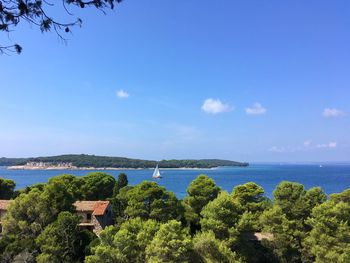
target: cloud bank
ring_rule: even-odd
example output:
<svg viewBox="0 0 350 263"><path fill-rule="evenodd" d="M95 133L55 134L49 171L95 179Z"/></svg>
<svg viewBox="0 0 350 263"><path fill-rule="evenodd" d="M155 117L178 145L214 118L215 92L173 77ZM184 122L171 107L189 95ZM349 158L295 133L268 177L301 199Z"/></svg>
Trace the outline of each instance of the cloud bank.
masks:
<svg viewBox="0 0 350 263"><path fill-rule="evenodd" d="M245 109L246 113L246 114L251 115L261 115L266 113L267 111L267 109L263 107L260 103L255 103L252 107L248 107Z"/></svg>
<svg viewBox="0 0 350 263"><path fill-rule="evenodd" d="M320 148L327 148L332 149L330 148L335 148L337 147L337 143L335 142L330 142L326 144L319 144L315 147Z"/></svg>
<svg viewBox="0 0 350 263"><path fill-rule="evenodd" d="M282 153L289 153L296 152L313 150L322 149L333 149L337 148L338 145L337 142L332 141L328 143L317 144L313 144L311 140L308 140L304 142L303 145L295 146L285 146L287 147L281 146L283 147L275 146L271 147L271 148L267 150L271 152Z"/></svg>
<svg viewBox="0 0 350 263"><path fill-rule="evenodd" d="M325 108L322 113L322 115L326 118L335 118L344 116L344 112L341 110L334 108Z"/></svg>
<svg viewBox="0 0 350 263"><path fill-rule="evenodd" d="M202 110L203 111L210 114L216 114L226 112L228 112L232 110L232 108L227 104L222 103L219 99L215 99L209 98L205 100L201 108Z"/></svg>
<svg viewBox="0 0 350 263"><path fill-rule="evenodd" d="M117 93L117 97L120 98L128 98L129 96L129 95L126 91L122 90L118 90Z"/></svg>

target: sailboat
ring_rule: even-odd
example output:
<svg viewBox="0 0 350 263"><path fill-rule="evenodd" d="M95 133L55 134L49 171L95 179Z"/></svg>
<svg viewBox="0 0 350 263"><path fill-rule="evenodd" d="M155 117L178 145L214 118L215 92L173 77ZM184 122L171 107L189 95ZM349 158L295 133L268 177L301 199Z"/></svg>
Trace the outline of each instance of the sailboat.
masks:
<svg viewBox="0 0 350 263"><path fill-rule="evenodd" d="M158 163L155 169L152 177L155 178L162 178L161 173L160 175L160 171L158 167Z"/></svg>

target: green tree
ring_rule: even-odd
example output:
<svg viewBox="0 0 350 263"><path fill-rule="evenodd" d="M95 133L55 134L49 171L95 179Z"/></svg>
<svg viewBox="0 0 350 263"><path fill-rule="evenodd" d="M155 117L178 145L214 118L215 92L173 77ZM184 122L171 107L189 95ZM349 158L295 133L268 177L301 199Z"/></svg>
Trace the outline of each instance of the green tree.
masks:
<svg viewBox="0 0 350 263"><path fill-rule="evenodd" d="M191 182L187 189L187 195L183 201L185 209L185 216L188 223L190 224L192 232L194 232L200 228L199 223L200 218L200 214L204 206L208 204L208 203L216 198L220 191L220 188L215 184L214 180L208 177L207 175L201 174Z"/></svg>
<svg viewBox="0 0 350 263"><path fill-rule="evenodd" d="M82 236L83 238L82 232L79 228L78 224L80 220L78 216L75 215L68 212L63 212L58 215L57 220L51 224L47 226L41 234L36 238L36 242L40 248L41 254L38 255L37 260L38 263L55 262L74 262L81 261L84 257L84 250L86 245L88 245L87 239L83 242Z"/></svg>
<svg viewBox="0 0 350 263"><path fill-rule="evenodd" d="M349 189L340 194L331 195L331 199L318 206L313 209L311 216L307 221L307 222L312 228L304 242L305 247L305 251L307 251L310 257L310 261L319 263L334 262L345 263L350 261L350 193L350 189Z"/></svg>
<svg viewBox="0 0 350 263"><path fill-rule="evenodd" d="M23 189L16 190L14 193L14 198L18 197L20 194L25 193L23 194L28 194L31 190L35 188L42 192L44 190L46 183L37 183L26 187Z"/></svg>
<svg viewBox="0 0 350 263"><path fill-rule="evenodd" d="M74 212L73 202L81 197L79 187L80 189L80 180L76 177L72 175L65 174L51 178L45 186L43 191L41 195L42 197L42 202L46 203L47 207L46 209L49 215L51 215L50 223L54 221L57 217L60 212L65 211L69 211Z"/></svg>
<svg viewBox="0 0 350 263"><path fill-rule="evenodd" d="M248 182L248 183L241 185L236 186L233 190L232 195L233 200L240 205L243 214L242 215L239 223L239 227L240 231L256 231L260 230L259 222L259 218L262 213L266 208L270 206L270 200L264 196L264 189L258 185L252 182Z"/></svg>
<svg viewBox="0 0 350 263"><path fill-rule="evenodd" d="M181 215L181 208L180 203L175 196L174 193L166 191L164 187L160 187L157 183L145 181L137 185L127 192L127 196L128 204L125 210L125 216L133 218L139 217L143 219L152 219L164 222L169 220L179 218Z"/></svg>
<svg viewBox="0 0 350 263"><path fill-rule="evenodd" d="M153 239L148 245L146 249L146 261L150 263L173 262L189 262L190 254L192 248L192 244L191 239L188 233L187 229L182 229L181 223L175 220L172 220L160 226L160 228L156 234Z"/></svg>
<svg viewBox="0 0 350 263"><path fill-rule="evenodd" d="M0 179L0 199L6 199L4 200L10 199L12 198L14 194L15 182L12 180L1 178Z"/></svg>
<svg viewBox="0 0 350 263"><path fill-rule="evenodd" d="M14 257L26 251L31 253L36 251L37 247L34 241L37 236L39 235L46 225L50 223L51 217L50 213L48 211L46 202L42 198L41 193L38 189L34 189L27 194L22 194L19 196L9 205L8 210L4 218L2 219L3 223L3 239L7 241L6 247L3 248L4 252L3 257L3 262L12 262ZM5 256L8 260L4 260Z"/></svg>
<svg viewBox="0 0 350 263"><path fill-rule="evenodd" d="M38 189L34 189L27 194L22 194L18 197L9 205L8 210L3 220L3 229L5 235L14 235L17 239L21 240L28 239L33 240L39 235L46 225L50 223L51 216L48 212L48 209L41 195L41 193Z"/></svg>
<svg viewBox="0 0 350 263"><path fill-rule="evenodd" d="M75 192L78 191L79 181L75 176L69 175L62 175L50 179L43 189L36 187L32 188L27 194L25 193L20 194L10 205L6 214L3 225L5 235L12 238L12 242L6 249L9 253L15 255L26 250L30 252L36 250L37 246L34 241L37 236L40 235L44 228L57 219L58 214L63 211L74 211L73 205L72 205L75 199Z"/></svg>
<svg viewBox="0 0 350 263"><path fill-rule="evenodd" d="M203 207L216 198L220 191L220 189L215 183L213 179L208 177L207 175L201 174L191 182L187 189L188 194L184 199L185 204L189 205L195 213L199 215Z"/></svg>
<svg viewBox="0 0 350 263"><path fill-rule="evenodd" d="M199 233L195 236L193 240L193 244L195 255L195 262L212 263L238 263L242 261L235 252L232 252L228 245L225 241L219 240L216 238L214 233L210 231L211 232L203 232Z"/></svg>
<svg viewBox="0 0 350 263"><path fill-rule="evenodd" d="M348 189L347 189L340 193L331 194L330 197L331 200L337 203L341 202L350 203L350 188Z"/></svg>
<svg viewBox="0 0 350 263"><path fill-rule="evenodd" d="M128 181L127 176L125 173L121 173L118 175L118 179L115 185L113 191L113 195L111 199L110 199L112 206L113 214L115 215L116 221L118 221L122 220L124 213L124 211L127 205L127 200L125 196L126 192L132 188L128 187L127 191L123 191L122 195L120 193L122 189L127 187L128 185Z"/></svg>
<svg viewBox="0 0 350 263"><path fill-rule="evenodd" d="M305 192L303 185L297 183L287 182L281 182L276 188L274 192L274 204L272 208L264 212L261 217L261 223L265 231L272 233L274 237L272 242L266 242L267 246L273 249L274 252L281 262L301 262L302 260L307 263L307 252L302 245L307 233L311 230L310 226L306 224L306 221L314 207L325 201L326 197L322 190L319 188L312 188Z"/></svg>
<svg viewBox="0 0 350 263"><path fill-rule="evenodd" d="M124 221L127 217L125 214L125 209L127 208L128 204L128 192L134 187L130 186L126 186L119 190L119 191L118 195L113 198L112 197L111 203L112 205L113 213L115 216L115 221L118 223L120 223Z"/></svg>
<svg viewBox="0 0 350 263"><path fill-rule="evenodd" d="M121 225L118 231L114 228L108 228L101 233L101 243L97 246L93 248L93 255L86 257L86 262L94 263L101 262L118 262L122 263L135 262L140 263L145 262L145 251L146 247L151 241L159 228L159 223L153 220L142 221L140 218L135 218L127 221Z"/></svg>
<svg viewBox="0 0 350 263"><path fill-rule="evenodd" d="M203 231L213 231L216 237L221 240L227 239L231 237L236 232L235 229L236 224L238 223L241 211L239 204L235 203L232 197L228 193L224 191L219 194L217 198L210 202L203 209L201 213L202 217L200 223Z"/></svg>
<svg viewBox="0 0 350 263"><path fill-rule="evenodd" d="M104 229L100 234L98 243L91 247L91 255L90 255L85 258L85 262L88 263L95 263L104 262L109 263L122 262L123 257L119 250L118 249L114 247L114 242L113 242L115 234L118 232L118 228L114 226L109 226Z"/></svg>
<svg viewBox="0 0 350 263"><path fill-rule="evenodd" d="M313 187L306 191L304 195L301 197L300 202L296 203L299 205L298 210L299 208L298 214L300 215L300 219L305 220L310 216L313 209L315 207L321 204L327 200L327 196L326 195L320 187Z"/></svg>
<svg viewBox="0 0 350 263"><path fill-rule="evenodd" d="M274 202L274 204L278 205L282 210L284 214L286 214L288 218L299 218L300 214L299 208L301 207L301 197L305 194L305 190L303 185L301 184L292 182L284 181L279 184L273 192Z"/></svg>
<svg viewBox="0 0 350 263"><path fill-rule="evenodd" d="M113 192L113 197L114 197L118 194L119 194L120 189L121 189L126 186L128 185L128 181L127 176L125 173L121 173L118 175L118 179L116 183L115 184Z"/></svg>
<svg viewBox="0 0 350 263"><path fill-rule="evenodd" d="M266 199L264 196L264 189L258 185L252 182L248 182L248 183L241 185L236 186L233 190L232 194L233 200L237 201L242 207L243 211L254 212L260 212L264 210L266 205Z"/></svg>
<svg viewBox="0 0 350 263"><path fill-rule="evenodd" d="M113 190L116 182L114 177L105 173L101 172L92 172L81 178L82 182L81 193L82 191L82 198L85 200L106 200L107 198L111 198L113 194Z"/></svg>
<svg viewBox="0 0 350 263"><path fill-rule="evenodd" d="M264 231L273 234L273 240L269 242L267 240L264 244L267 248L271 249L277 258L279 262L285 263L294 262L301 262L300 248L300 234L302 234L298 229L302 228L300 222L293 220L288 220L287 216L283 213L282 209L278 206L274 206L268 210L263 213L260 219L264 228Z"/></svg>

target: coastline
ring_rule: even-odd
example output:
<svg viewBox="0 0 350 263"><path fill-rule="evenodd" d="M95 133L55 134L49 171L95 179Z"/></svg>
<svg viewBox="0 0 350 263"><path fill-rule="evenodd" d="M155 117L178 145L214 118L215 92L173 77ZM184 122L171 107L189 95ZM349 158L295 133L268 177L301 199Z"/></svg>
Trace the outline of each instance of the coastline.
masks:
<svg viewBox="0 0 350 263"><path fill-rule="evenodd" d="M23 166L9 166L5 168L8 170L59 170L97 170L101 171L106 170L152 170L155 168L130 168L122 167L118 168L112 167L102 167L98 168L94 167L86 167L66 166L54 166L40 167L21 165ZM181 167L177 168L159 168L162 170L214 170L220 168L218 167L207 168L191 167Z"/></svg>

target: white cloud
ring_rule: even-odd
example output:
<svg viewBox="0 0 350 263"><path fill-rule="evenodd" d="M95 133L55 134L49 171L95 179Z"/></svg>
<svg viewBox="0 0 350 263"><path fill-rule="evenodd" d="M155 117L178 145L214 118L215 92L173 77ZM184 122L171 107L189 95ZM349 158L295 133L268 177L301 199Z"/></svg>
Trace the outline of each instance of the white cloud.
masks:
<svg viewBox="0 0 350 263"><path fill-rule="evenodd" d="M252 107L248 107L245 109L246 113L246 114L251 115L261 115L266 113L267 111L267 109L263 107L260 103L255 103Z"/></svg>
<svg viewBox="0 0 350 263"><path fill-rule="evenodd" d="M323 144L319 144L315 147L320 148L330 148L328 149L336 148L337 146L337 142L328 142L330 143Z"/></svg>
<svg viewBox="0 0 350 263"><path fill-rule="evenodd" d="M204 112L212 114L215 114L224 112L228 112L232 110L232 108L227 104L222 103L219 99L215 99L209 98L205 100L201 108Z"/></svg>
<svg viewBox="0 0 350 263"><path fill-rule="evenodd" d="M271 151L269 152L284 153L290 153L297 152L314 150L319 149L333 149L337 147L337 142L333 142L318 144L313 144L311 140L308 140L304 142L303 145L295 146L274 146L267 150Z"/></svg>
<svg viewBox="0 0 350 263"><path fill-rule="evenodd" d="M118 90L117 93L117 97L122 98L128 98L129 96L129 95L126 91L122 90Z"/></svg>
<svg viewBox="0 0 350 263"><path fill-rule="evenodd" d="M304 147L308 147L311 146L312 142L311 140L308 140L303 143Z"/></svg>
<svg viewBox="0 0 350 263"><path fill-rule="evenodd" d="M335 142L330 142L328 145L329 148L336 148L337 147L337 143Z"/></svg>
<svg viewBox="0 0 350 263"><path fill-rule="evenodd" d="M322 115L327 118L335 118L344 116L344 112L341 110L334 108L325 108L323 111Z"/></svg>
<svg viewBox="0 0 350 263"><path fill-rule="evenodd" d="M274 146L270 148L269 151L278 153L282 153L287 152L287 149L283 148L285 147L280 147Z"/></svg>

